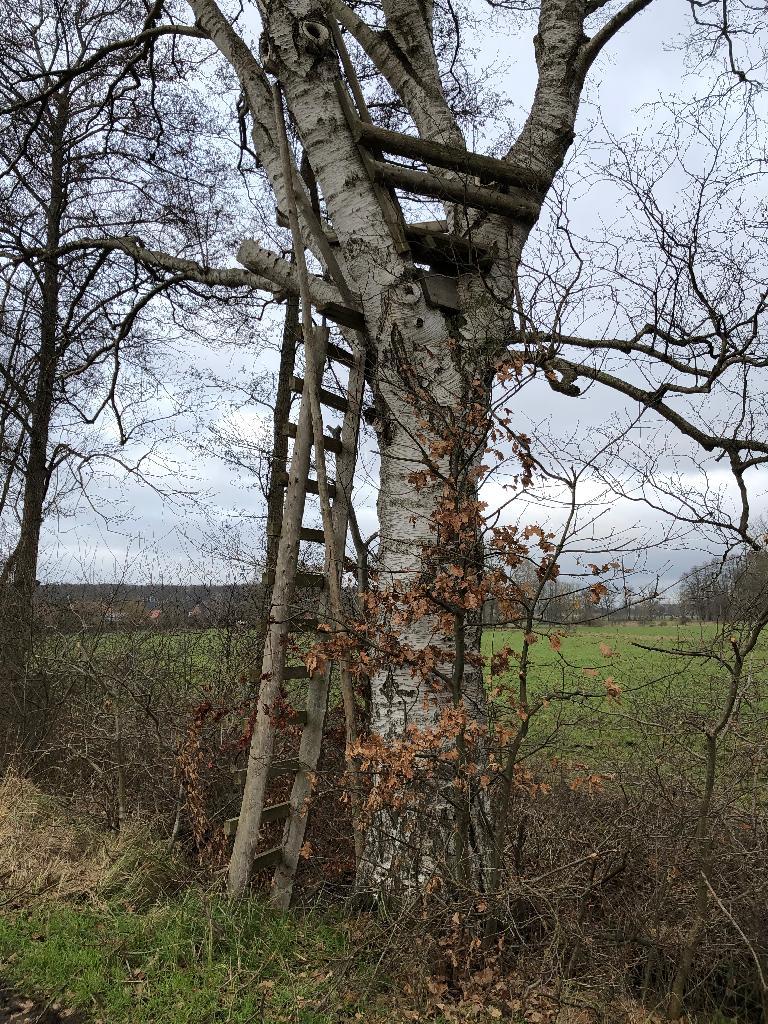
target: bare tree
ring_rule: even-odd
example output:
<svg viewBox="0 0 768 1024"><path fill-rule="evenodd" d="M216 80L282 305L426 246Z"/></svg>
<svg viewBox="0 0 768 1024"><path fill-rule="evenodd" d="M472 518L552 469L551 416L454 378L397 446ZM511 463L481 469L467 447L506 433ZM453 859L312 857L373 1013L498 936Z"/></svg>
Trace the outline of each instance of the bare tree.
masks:
<svg viewBox="0 0 768 1024"><path fill-rule="evenodd" d="M180 330L188 330L199 305L189 274L200 276L200 265L178 259L160 267L134 259L158 233L179 253L211 251L226 233L237 202L231 193L233 176L222 167L213 108L196 105L178 87L189 67L169 48L165 53L151 47L153 14L140 3L114 7L98 3L67 5L52 3L13 5L0 40L0 82L4 112L0 129L3 163L0 197L0 242L3 263L1 421L0 447L4 471L0 507L9 543L1 573L8 620L16 623L4 647L5 668L11 677L23 677L30 643L41 527L46 514L61 505L69 491L82 489L101 461L117 462L121 470L141 474L152 443L137 444L153 418L167 420L171 414L167 356ZM164 324L151 315L158 305L165 309Z"/></svg>

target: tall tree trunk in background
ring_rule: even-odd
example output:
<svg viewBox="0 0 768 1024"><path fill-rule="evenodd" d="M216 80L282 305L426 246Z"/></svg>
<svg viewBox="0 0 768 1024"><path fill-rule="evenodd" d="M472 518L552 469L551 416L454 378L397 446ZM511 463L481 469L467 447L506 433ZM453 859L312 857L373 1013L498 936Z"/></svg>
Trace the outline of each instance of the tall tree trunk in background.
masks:
<svg viewBox="0 0 768 1024"><path fill-rule="evenodd" d="M43 512L50 481L48 453L50 430L55 398L59 296L61 286L58 250L61 240L61 223L66 200L64 136L68 117L68 102L65 94L54 93L49 106L50 130L50 189L46 220L46 255L43 260L40 308L40 329L37 374L28 425L28 452L25 470L19 537L9 561L7 575L10 585L6 587L4 671L10 692L9 713L18 740L25 744L34 744L44 730L47 698L44 683L35 683L29 672L29 659L32 648L34 621L34 603Z"/></svg>

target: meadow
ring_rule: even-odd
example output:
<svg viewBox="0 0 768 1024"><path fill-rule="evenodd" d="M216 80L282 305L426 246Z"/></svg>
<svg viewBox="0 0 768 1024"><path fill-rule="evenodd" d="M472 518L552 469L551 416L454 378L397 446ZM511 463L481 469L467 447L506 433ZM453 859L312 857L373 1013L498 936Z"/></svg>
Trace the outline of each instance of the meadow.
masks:
<svg viewBox="0 0 768 1024"><path fill-rule="evenodd" d="M0 915L0 973L21 990L81 1011L92 1024L181 1024L219 1021L318 1024L363 1020L394 1022L421 1020L507 1019L518 1024L538 1017L511 1012L509 1003L489 1001L465 1015L458 1007L443 1015L433 997L428 970L417 978L373 918L352 913L345 917L307 903L304 913L285 916L267 910L259 893L236 904L226 898L216 880L138 822L117 833L82 821L25 781L8 778L0 790L0 873L5 879L6 899ZM653 773L696 791L701 763L690 757L724 700L728 677L713 656L729 652L715 624L607 624L602 627L540 628L530 649L529 706L534 710L519 758L540 779L563 780L566 793L575 776L601 776L608 806L620 786L636 791ZM238 699L254 682L255 631L243 628L116 631L46 638L45 657L85 666L94 676L142 696L158 685L171 697L166 713L185 722L195 701L208 696ZM768 650L764 644L752 654L732 736L762 743L766 725L765 679ZM496 721L518 727L521 721L516 699L518 665L513 656L507 670L487 680ZM519 653L523 638L520 630L488 629L482 645L489 661L507 645ZM637 1008L628 1013L612 1007L612 1020L657 1021ZM550 802L534 801L531 828L544 819ZM689 1019L708 1024L738 1019L704 1014ZM600 811L596 803L593 830L599 839Z"/></svg>
<svg viewBox="0 0 768 1024"><path fill-rule="evenodd" d="M542 699L547 704L532 716L527 743L530 752L544 750L563 758L579 758L602 770L630 770L634 761L674 741L698 742L707 723L717 716L728 694L729 675L716 658L730 656L728 640L714 623L621 623L541 631L530 648L529 705L535 708ZM747 660L737 721L743 730L765 729L768 691L768 641L763 640ZM502 690L495 702L501 721L515 715L516 668L488 681L493 691ZM519 652L522 644L521 630L487 630L482 643L487 660L506 645Z"/></svg>
<svg viewBox="0 0 768 1024"><path fill-rule="evenodd" d="M715 656L730 656L727 639L714 623L607 623L603 626L539 627L529 652L529 705L535 709L541 699L547 703L532 716L528 746L554 748L561 757L598 753L601 760L625 761L635 749L674 730L698 729L706 716L716 714L727 694L728 675ZM77 657L101 672L106 669L125 678L156 675L171 684L180 698L216 692L225 699L250 691L259 675L256 663L257 632L243 627L232 629L200 629L113 631L81 635L76 641ZM763 640L747 660L740 720L763 719L768 673L768 641ZM494 676L485 670L497 717L503 721L517 714L516 692L518 666L513 657L507 669ZM522 630L493 628L484 630L483 649L487 664L506 646L519 653L523 640ZM293 683L291 697L299 706L303 700L303 683ZM66 641L62 657L72 657L71 646ZM62 637L47 641L62 646Z"/></svg>

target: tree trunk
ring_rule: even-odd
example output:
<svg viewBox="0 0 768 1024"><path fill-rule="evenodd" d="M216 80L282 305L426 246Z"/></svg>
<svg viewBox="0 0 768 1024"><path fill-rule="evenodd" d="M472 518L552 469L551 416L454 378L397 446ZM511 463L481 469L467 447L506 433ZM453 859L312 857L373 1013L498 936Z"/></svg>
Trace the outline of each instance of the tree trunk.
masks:
<svg viewBox="0 0 768 1024"><path fill-rule="evenodd" d="M29 444L23 491L19 538L8 565L10 585L5 594L4 622L14 624L4 643L4 673L10 692L9 717L16 741L26 745L36 745L45 729L48 695L44 681L34 681L29 671L34 625L34 599L37 577L40 538L45 502L49 486L48 446L55 394L60 271L57 250L61 241L61 222L66 199L64 134L68 114L67 97L55 93L51 101L50 120L51 157L49 201L46 220L46 256L43 262L38 370L35 390L29 416Z"/></svg>
<svg viewBox="0 0 768 1024"><path fill-rule="evenodd" d="M444 481L437 477L415 487L413 473L424 473L429 434L439 439L442 425L463 421L467 380L476 377L447 334L427 345L421 338L406 339L400 334L398 351L384 351L376 377L377 424L381 456L381 483L378 504L380 531L380 586L385 592L393 587L406 588L422 573L434 571L440 559L436 515L444 494ZM443 884L484 888L488 862L488 839L484 821L485 795L479 790L461 790L456 767L463 757L463 728L454 733L448 729L440 743L456 751L457 761L415 763L416 776L405 780L406 804L378 807L367 829L365 854L358 873L358 887L381 898L410 898L438 877ZM410 734L442 735L445 715L454 709L466 716L467 724L485 725L487 718L482 672L471 665L470 653L480 653L480 624L457 615L454 633L441 632L435 615L425 615L398 627L398 642L419 651L436 644L444 655L440 677L412 672L408 665L393 664L376 674L371 682L372 733L393 746ZM464 452L468 466L477 460L475 451ZM485 749L476 745L473 758L482 761ZM425 417L432 415L433 426L425 431ZM450 476L450 468L444 459L440 469Z"/></svg>

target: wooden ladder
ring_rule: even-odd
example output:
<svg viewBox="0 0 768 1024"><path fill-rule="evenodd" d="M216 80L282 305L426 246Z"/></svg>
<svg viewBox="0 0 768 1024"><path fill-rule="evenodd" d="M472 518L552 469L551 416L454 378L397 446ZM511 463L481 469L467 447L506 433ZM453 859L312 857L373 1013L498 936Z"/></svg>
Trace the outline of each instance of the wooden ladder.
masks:
<svg viewBox="0 0 768 1024"><path fill-rule="evenodd" d="M288 665L290 633L308 633L329 617L327 578L331 562L327 550L323 574L299 571L301 543L325 546L324 530L303 524L307 494L318 494L318 481L309 476L313 438L309 398L303 377L293 376L293 392L302 396L297 424L286 422L285 431L294 441L289 471L284 476L285 502L275 571L264 578L272 587L272 601L262 667L256 724L247 768L236 773L243 787L243 804L251 803L247 830L238 831L240 816L226 821L224 831L242 843L254 872L274 867L271 901L277 907L288 907L307 824L307 811L314 777L320 757L332 666L311 676L304 665ZM317 377L322 379L324 368L343 367L347 375L345 395L321 386L319 397L321 405L344 413L339 435L325 434L324 450L335 457L335 478L331 483L333 535L337 566L343 565L365 379L365 356L362 348L353 352L329 341L327 328L319 329L324 357ZM290 720L301 728L298 751L292 756L275 757L276 728L272 713L287 680L306 680L306 707ZM316 620L296 616L293 595L298 587L314 587L322 594ZM265 850L258 847L262 823L285 821L281 842ZM288 774L294 778L289 799L267 804L269 783ZM307 347L306 358L313 358Z"/></svg>

